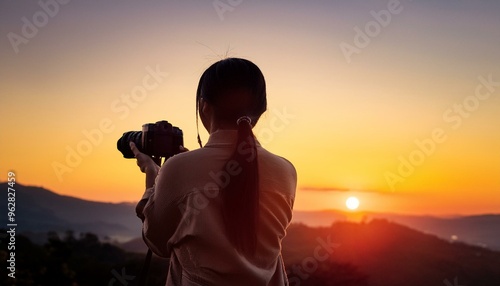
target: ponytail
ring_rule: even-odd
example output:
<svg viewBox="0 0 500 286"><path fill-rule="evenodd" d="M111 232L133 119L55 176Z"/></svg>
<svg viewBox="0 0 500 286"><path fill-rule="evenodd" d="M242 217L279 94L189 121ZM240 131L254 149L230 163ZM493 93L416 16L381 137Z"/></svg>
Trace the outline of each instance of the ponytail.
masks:
<svg viewBox="0 0 500 286"><path fill-rule="evenodd" d="M223 216L226 229L226 233L230 241L239 252L250 255L255 253L257 241L257 230L259 219L259 178L257 154L256 141L252 131L251 118L244 116L239 118L237 122L238 128L238 135L235 149L228 162L236 162L242 171L236 175L231 177L229 183L221 191L223 202Z"/></svg>

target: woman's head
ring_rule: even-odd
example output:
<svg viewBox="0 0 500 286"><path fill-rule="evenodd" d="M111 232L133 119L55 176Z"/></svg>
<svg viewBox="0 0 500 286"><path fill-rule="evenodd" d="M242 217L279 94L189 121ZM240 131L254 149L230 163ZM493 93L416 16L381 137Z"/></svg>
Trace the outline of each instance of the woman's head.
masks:
<svg viewBox="0 0 500 286"><path fill-rule="evenodd" d="M214 130L214 124L224 129L229 129L236 128L236 123L237 119L243 116L249 116L252 120L252 126L256 123L267 107L266 92L266 86L264 76L258 67L250 61L238 58L227 58L211 65L203 74L200 79L196 96L197 104L197 114L199 113L203 123L209 132Z"/></svg>

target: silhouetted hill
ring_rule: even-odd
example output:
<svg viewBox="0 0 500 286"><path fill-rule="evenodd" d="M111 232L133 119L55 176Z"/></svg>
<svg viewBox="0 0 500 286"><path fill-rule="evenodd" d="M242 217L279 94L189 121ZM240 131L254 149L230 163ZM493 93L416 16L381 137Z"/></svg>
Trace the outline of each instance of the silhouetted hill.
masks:
<svg viewBox="0 0 500 286"><path fill-rule="evenodd" d="M67 232L62 236L52 232L45 234L46 242L42 244L33 243L30 239L21 234L16 234L15 266L6 260L9 254L6 240L0 240L0 266L2 270L0 280L0 285L11 286L26 286L30 285L51 286L68 286L127 285L136 285L128 282L138 274L143 260L143 255L127 253L123 250L108 243L102 243L95 234L83 233L77 236L71 232ZM121 277L124 283L113 283L118 281L117 277ZM163 283L147 284L150 285L164 285L164 279ZM7 275L6 270L15 277ZM4 228L0 232L5 233ZM126 275L121 273L130 273Z"/></svg>
<svg viewBox="0 0 500 286"><path fill-rule="evenodd" d="M486 238L493 242L498 238L499 223L497 215L445 218L375 214L365 214L366 219L359 223L345 221L349 216L341 212L327 211L314 213L294 212L294 221L304 219L327 224L329 220L336 222L326 227L311 227L301 224L293 224L289 229L283 244L283 254L289 273L291 285L370 285L374 286L409 285L427 285L500 286L500 253L481 247L467 245L456 241L450 242L449 237L452 233L460 238L477 236L479 242L484 242ZM16 211L17 233L32 233L31 237L42 237L36 232L45 234L50 230L64 232L71 229L77 232L93 232L101 236L124 237L136 237L140 235L140 220L136 218L133 204L116 204L95 202L59 195L42 188L25 186L16 184ZM124 249L145 253L145 247L141 240L137 239L123 244ZM6 226L6 192L2 192L4 205L0 212ZM386 217L391 220L409 224L412 228L373 217ZM439 238L429 232L443 235L446 239ZM8 186L4 183L0 187L5 190ZM428 233L419 232L418 227Z"/></svg>
<svg viewBox="0 0 500 286"><path fill-rule="evenodd" d="M15 186L16 194L16 210L15 212L18 232L46 233L48 231L53 231L64 232L67 230L73 230L79 232L91 232L103 236L107 236L124 240L140 235L141 229L141 222L135 215L135 205L125 203L115 204L89 201L67 196L59 195L43 188L22 185L17 183ZM7 222L7 192L2 192L2 202L5 206L1 208L0 213L5 226ZM7 183L1 183L0 187L3 191L7 189Z"/></svg>
<svg viewBox="0 0 500 286"><path fill-rule="evenodd" d="M292 224L283 242L283 255L290 279L290 285L312 286L323 285L417 286L426 285L496 286L500 285L500 253L481 247L443 240L434 235L426 234L386 220L375 219L367 223L337 222L328 227L311 227L301 224ZM146 249L141 238L137 238L121 246L129 251L145 253ZM363 277L366 277L367 284L363 284Z"/></svg>
<svg viewBox="0 0 500 286"><path fill-rule="evenodd" d="M367 217L374 218L384 218L408 226L426 233L431 233L445 239L462 241L470 244L487 247L496 250L500 250L500 215L491 214L468 216L459 216L451 218L443 218L428 216L414 216L392 215L372 214Z"/></svg>
<svg viewBox="0 0 500 286"><path fill-rule="evenodd" d="M296 286L431 286L435 285L458 286L498 286L500 282L500 253L483 248L459 243L452 243L385 220L374 220L368 223L338 222L326 228L313 228L298 224L291 225L283 244L283 255L291 285ZM101 243L96 235L88 233L80 234L79 238L68 232L62 238L52 231L43 246L31 243L23 234L16 237L16 282L5 275L0 279L1 285L113 285L119 277L123 278L124 285L136 285L144 256L129 254L108 243ZM148 286L164 285L168 261L153 256ZM7 257L7 240L0 240L0 257ZM6 259L1 259L0 264L4 270L7 266Z"/></svg>
<svg viewBox="0 0 500 286"><path fill-rule="evenodd" d="M456 278L459 285L467 285L496 286L500 285L500 253L476 246L472 246L461 243L451 243L432 235L421 233L412 229L384 220L374 220L368 223L337 222L326 228L313 228L299 224L292 225L289 229L283 243L283 256L289 270L295 269L297 277L312 275L326 262L331 262L356 266L360 273L368 274L368 284L374 286L447 285L446 280L453 286Z"/></svg>
<svg viewBox="0 0 500 286"><path fill-rule="evenodd" d="M356 214L357 217L362 217L364 221L368 221L372 219L385 219L400 224L405 225L425 233L435 234L441 238L448 240L456 240L479 246L484 246L496 250L500 250L500 215L496 214L491 214L468 216L458 216L447 218L443 218L431 216L423 216L391 214L364 212ZM294 216L293 221L297 223L303 223L310 226L329 226L335 221L345 221L354 214L333 210L326 211L294 211Z"/></svg>

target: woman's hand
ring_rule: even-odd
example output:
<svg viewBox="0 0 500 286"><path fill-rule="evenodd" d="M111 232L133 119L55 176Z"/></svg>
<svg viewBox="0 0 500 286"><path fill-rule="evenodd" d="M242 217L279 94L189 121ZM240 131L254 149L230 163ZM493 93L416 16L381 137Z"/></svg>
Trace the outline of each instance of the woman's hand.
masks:
<svg viewBox="0 0 500 286"><path fill-rule="evenodd" d="M130 147L135 156L137 160L137 164L142 172L146 174L146 188L149 188L153 186L156 177L160 168L153 160L151 157L139 151L135 144L132 142L130 142Z"/></svg>

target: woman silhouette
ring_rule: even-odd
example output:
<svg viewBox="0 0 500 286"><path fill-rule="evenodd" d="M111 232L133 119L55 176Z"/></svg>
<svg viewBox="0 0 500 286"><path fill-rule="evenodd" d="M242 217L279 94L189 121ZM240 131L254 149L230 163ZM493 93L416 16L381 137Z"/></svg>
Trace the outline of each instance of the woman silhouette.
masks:
<svg viewBox="0 0 500 286"><path fill-rule="evenodd" d="M146 173L146 192L137 207L138 214L143 220L143 230L145 242L155 254L171 259L166 285L231 285L288 285L281 253L281 243L291 219L296 187L297 175L294 167L290 162L265 150L255 138L252 130L267 106L265 79L259 68L247 59L228 58L212 64L200 78L196 98L197 114L210 135L207 144L202 148L173 156L160 168L146 155L138 151L132 142L131 146L141 171Z"/></svg>

